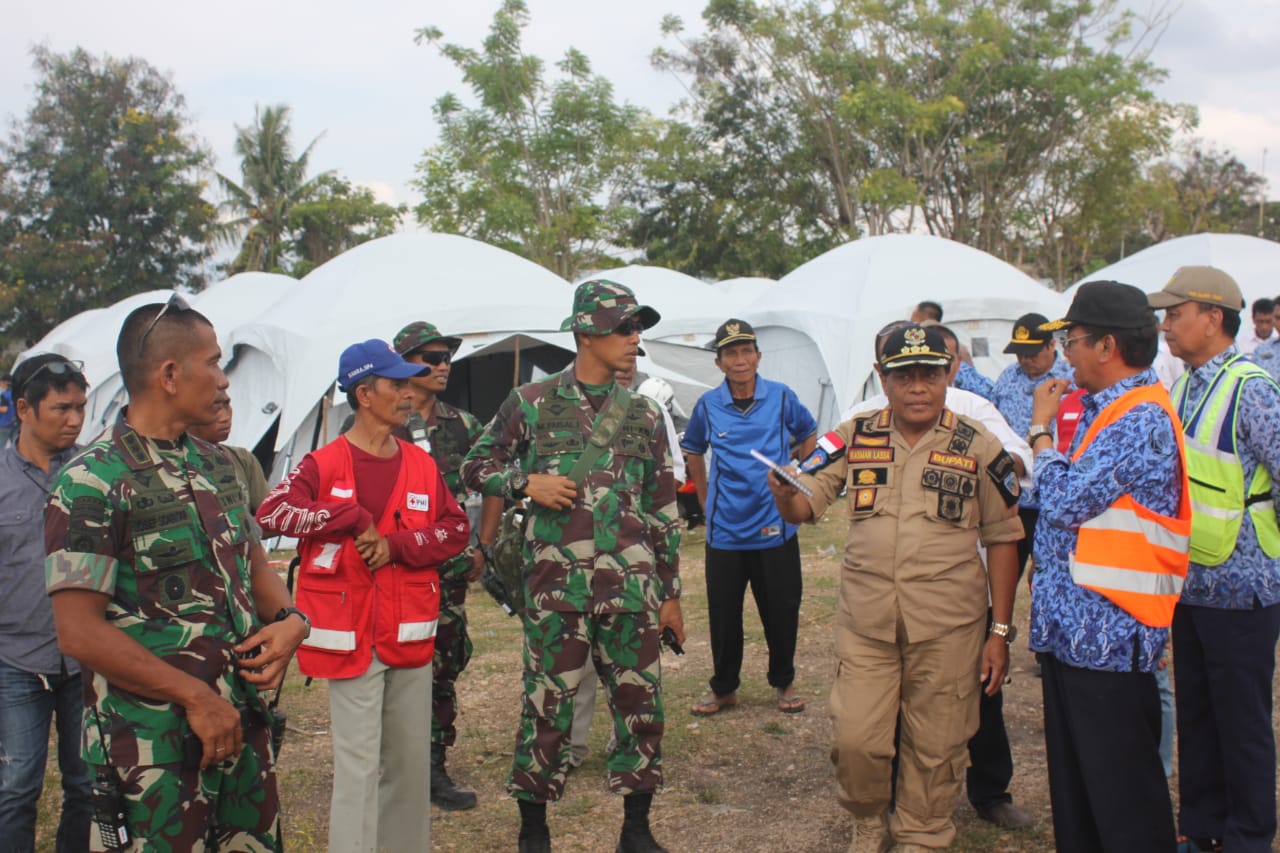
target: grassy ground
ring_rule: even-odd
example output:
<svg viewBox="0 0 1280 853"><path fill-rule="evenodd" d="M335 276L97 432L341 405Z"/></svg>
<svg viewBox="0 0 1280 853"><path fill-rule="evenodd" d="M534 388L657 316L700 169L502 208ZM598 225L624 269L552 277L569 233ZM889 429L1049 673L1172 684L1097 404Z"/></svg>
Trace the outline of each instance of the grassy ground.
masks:
<svg viewBox="0 0 1280 853"><path fill-rule="evenodd" d="M684 612L689 639L684 658L663 655L668 727L663 741L666 790L654 803L654 836L672 851L845 851L852 823L835 802L826 701L832 678L832 622L836 602L839 555L845 531L841 513L832 512L831 520L801 531L805 584L797 659L797 684L809 708L800 716L777 712L764 675L767 664L762 632L750 604L740 706L708 720L692 717L688 708L705 690L710 671L701 530L687 537L683 546ZM520 634L517 620L505 617L477 585L469 600L475 656L460 683L461 711L459 744L448 756L453 778L476 788L481 804L474 810L457 814L433 810L432 850L476 853L515 848L518 811L504 791L518 712L520 680ZM1011 683L1006 686L1005 713L1015 759L1014 797L1038 822L1030 830L1004 833L978 820L966 802L957 805L958 836L953 850L1040 853L1053 850L1043 744L1040 687L1026 643L1019 641L1013 655ZM331 772L326 689L322 681L305 688L300 677L292 674L282 704L289 712L290 730L279 767L287 850L325 851ZM592 734L592 754L570 778L565 798L548 810L556 851L613 851L621 818L621 801L605 791L603 749L608 736L607 713L601 706ZM40 850L51 850L56 814L56 770L52 767L42 806ZM1024 586L1020 591L1016 618L1025 637L1028 610Z"/></svg>

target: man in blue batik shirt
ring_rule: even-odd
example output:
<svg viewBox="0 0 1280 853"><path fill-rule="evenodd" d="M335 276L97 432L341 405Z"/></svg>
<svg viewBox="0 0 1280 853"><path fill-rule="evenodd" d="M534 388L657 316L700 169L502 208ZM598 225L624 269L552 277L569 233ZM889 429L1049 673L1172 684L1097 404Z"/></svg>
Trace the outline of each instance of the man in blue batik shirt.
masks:
<svg viewBox="0 0 1280 853"><path fill-rule="evenodd" d="M952 382L952 386L978 395L989 401L993 399L995 391L995 383L981 373L971 364L965 361L961 361L957 374Z"/></svg>
<svg viewBox="0 0 1280 853"><path fill-rule="evenodd" d="M1250 358L1265 370L1273 380L1280 381L1280 335L1273 335L1272 337L1258 343Z"/></svg>
<svg viewBox="0 0 1280 853"><path fill-rule="evenodd" d="M761 356L753 328L745 321L730 319L720 326L715 335L716 364L725 375L725 382L699 398L684 433L680 448L688 455L687 468L706 516L706 581L713 664L710 692L693 705L692 714L707 717L735 704L743 653L743 601L748 584L752 589L769 649L768 683L776 689L776 707L785 714L804 711L804 703L796 691L794 661L802 587L797 527L783 520L768 490L760 489L760 464L749 453L754 448L782 465L790 462L792 441L799 443L799 458L806 458L816 445L816 421L790 388L757 375ZM709 466L703 455L712 450Z"/></svg>
<svg viewBox="0 0 1280 853"><path fill-rule="evenodd" d="M1275 511L1280 460L1280 390L1271 378L1241 356L1235 344L1244 303L1239 287L1229 275L1213 267L1181 267L1160 292L1149 296L1151 306L1167 309L1162 328L1172 353L1186 362L1189 370L1170 391L1185 431L1194 510L1190 568L1173 623L1179 765L1179 851L1270 851L1276 832L1276 757L1272 723L1272 693L1276 646L1280 633L1280 532Z"/></svg>
<svg viewBox="0 0 1280 853"><path fill-rule="evenodd" d="M1005 369L998 378L990 399L1017 434L1026 436L1039 431L1052 431L1053 420L1043 423L1032 418L1032 395L1036 388L1048 379L1071 379L1071 368L1064 359L1058 357L1051 334L1040 330L1040 326L1048 322L1044 315L1028 312L1015 322L1010 342L1002 352L1015 355L1016 363ZM1040 502L1033 489L1024 488L1020 497L1019 512L1027 537L1020 543L1018 557L1020 574L1025 568L1038 518Z"/></svg>
<svg viewBox="0 0 1280 853"><path fill-rule="evenodd" d="M1180 578L1186 571L1186 541L1192 512L1183 495L1184 474L1175 416L1152 369L1158 337L1155 318L1141 290L1112 281L1083 284L1065 319L1045 326L1059 332L1064 353L1073 366L1075 383L1088 391L1069 457L1056 451L1048 429L1032 435L1035 485L1041 496L1040 523L1035 533L1030 646L1042 665L1046 746L1056 846L1059 853L1166 853L1175 847L1172 807L1159 753L1160 705L1154 673L1163 654ZM1060 399L1072 383L1053 378L1036 389L1032 419L1038 424L1053 423ZM1157 562L1156 555L1172 552L1172 565ZM1134 526L1144 534L1133 544Z"/></svg>

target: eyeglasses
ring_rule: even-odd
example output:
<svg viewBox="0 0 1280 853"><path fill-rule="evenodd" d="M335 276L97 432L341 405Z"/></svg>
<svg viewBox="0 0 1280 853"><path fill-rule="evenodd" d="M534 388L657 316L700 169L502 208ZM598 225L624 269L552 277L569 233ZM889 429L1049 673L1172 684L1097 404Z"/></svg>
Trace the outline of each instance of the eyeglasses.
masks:
<svg viewBox="0 0 1280 853"><path fill-rule="evenodd" d="M452 360L452 353L448 351L434 351L420 350L411 354L412 357L420 359L422 363L434 366L438 366L442 364L450 364Z"/></svg>
<svg viewBox="0 0 1280 853"><path fill-rule="evenodd" d="M21 398L30 384L41 372L46 371L55 376L83 376L84 362L77 360L59 360L47 361L38 367L18 385L15 383L13 399Z"/></svg>
<svg viewBox="0 0 1280 853"><path fill-rule="evenodd" d="M1091 339L1095 336L1091 334L1083 334L1068 338L1065 334L1055 335L1055 339L1063 349L1064 354L1069 351L1074 344L1080 340Z"/></svg>
<svg viewBox="0 0 1280 853"><path fill-rule="evenodd" d="M629 319L622 322L614 328L613 334L624 336L630 336L634 334L639 334L645 327L638 321L633 319Z"/></svg>
<svg viewBox="0 0 1280 853"><path fill-rule="evenodd" d="M138 350L138 357L143 354L147 338L152 332L160 320L172 309L180 311L190 310L190 306L184 298L176 292L174 292L146 328L139 339Z"/></svg>

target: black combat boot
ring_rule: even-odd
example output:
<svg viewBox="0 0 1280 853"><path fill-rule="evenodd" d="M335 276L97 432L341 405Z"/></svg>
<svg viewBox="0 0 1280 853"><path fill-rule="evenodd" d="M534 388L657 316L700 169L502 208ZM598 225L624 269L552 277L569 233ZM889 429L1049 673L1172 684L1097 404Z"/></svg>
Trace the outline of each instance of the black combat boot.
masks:
<svg viewBox="0 0 1280 853"><path fill-rule="evenodd" d="M666 849L659 845L650 832L648 817L652 800L652 793L636 793L624 796L624 820L620 837L615 853L668 853Z"/></svg>
<svg viewBox="0 0 1280 853"><path fill-rule="evenodd" d="M474 791L468 787L456 785L448 775L445 766L445 756L446 748L442 745L432 743L431 748L430 791L430 802L446 811L459 811L473 809L477 804L477 797Z"/></svg>
<svg viewBox="0 0 1280 853"><path fill-rule="evenodd" d="M549 829L546 823L546 804L522 800L517 800L521 817L521 826L518 841L518 853L551 853L551 847Z"/></svg>

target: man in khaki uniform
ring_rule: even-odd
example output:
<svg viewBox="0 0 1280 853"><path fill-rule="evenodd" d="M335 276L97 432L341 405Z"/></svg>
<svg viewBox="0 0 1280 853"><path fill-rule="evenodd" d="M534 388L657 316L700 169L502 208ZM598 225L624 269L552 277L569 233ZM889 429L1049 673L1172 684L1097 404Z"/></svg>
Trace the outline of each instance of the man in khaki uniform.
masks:
<svg viewBox="0 0 1280 853"><path fill-rule="evenodd" d="M998 692L1008 670L1008 643L1015 639L1011 623L1017 578L1016 543L1024 533L1016 512L1019 488L1012 460L983 426L944 408L950 355L937 329L909 325L889 335L877 368L890 403L886 409L844 422L836 430L846 445L842 456L799 478L813 492L811 497L771 476L766 479L783 516L794 523L818 519L847 484L850 525L843 564L836 634L837 674L831 697L838 799L855 817L854 853L878 853L890 849L904 853L946 848L956 836L952 818L968 762L967 742L979 725L979 689ZM891 765L899 716L902 724L895 812L886 815L893 788ZM987 547L989 571L984 571L976 547L979 541ZM987 634L988 594L994 618Z"/></svg>

